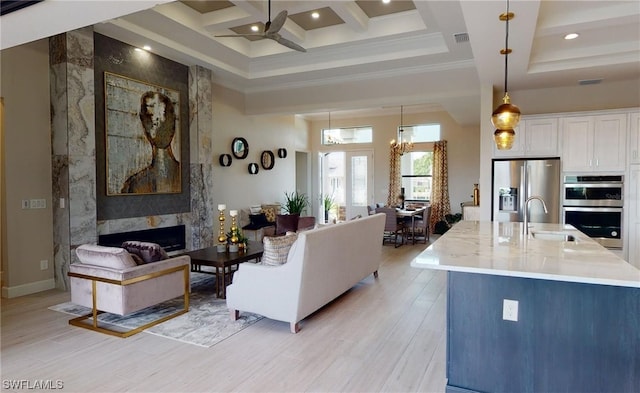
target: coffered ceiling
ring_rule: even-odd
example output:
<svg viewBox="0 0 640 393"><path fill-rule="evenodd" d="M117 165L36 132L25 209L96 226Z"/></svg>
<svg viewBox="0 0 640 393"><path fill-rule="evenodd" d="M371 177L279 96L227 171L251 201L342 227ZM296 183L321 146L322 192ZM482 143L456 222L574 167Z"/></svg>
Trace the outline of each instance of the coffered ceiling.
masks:
<svg viewBox="0 0 640 393"><path fill-rule="evenodd" d="M14 19L26 17L32 27L39 16L45 24L50 23L53 7L64 7L64 3L74 3L74 21L67 21L66 30L94 23L96 31L136 46L150 45L152 52L188 65L197 64L212 69L216 82L244 93L246 114L291 113L320 117L331 111L333 115L396 112L399 105L405 105L408 110L446 110L462 125L479 123L480 86L487 85L502 90L504 81L504 57L498 53L504 47L505 23L497 19L506 7L506 1L458 0L434 1L430 0L392 1L388 5L378 0L339 0L271 1L271 18L286 9L289 16L280 32L282 36L306 48L306 53L294 51L271 40L255 40L239 37L214 37L223 34L245 33L253 24L262 27L269 17L268 1L224 0L186 0L171 2L158 0L153 2L63 2L45 1L2 17L2 42L5 49L5 35L30 34ZM514 90L577 85L580 80L609 82L640 79L640 1L591 1L511 0L509 9L517 15L510 23L509 45L514 51L509 57L509 89ZM581 35L572 41L562 39L564 35L575 31ZM112 3L108 12L91 3ZM316 20L310 16L313 12L320 14Z"/></svg>

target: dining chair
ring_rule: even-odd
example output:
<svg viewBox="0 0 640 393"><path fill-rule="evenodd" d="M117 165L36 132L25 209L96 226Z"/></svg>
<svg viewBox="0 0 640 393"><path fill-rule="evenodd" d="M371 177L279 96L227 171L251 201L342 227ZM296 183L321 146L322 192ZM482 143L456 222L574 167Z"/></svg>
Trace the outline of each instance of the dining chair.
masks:
<svg viewBox="0 0 640 393"><path fill-rule="evenodd" d="M430 232L429 225L431 213L431 207L429 204L422 213L421 217L415 217L414 227L412 231L411 236L413 240L422 239L425 244L430 240Z"/></svg>
<svg viewBox="0 0 640 393"><path fill-rule="evenodd" d="M394 245L396 248L403 244L405 237L406 232L406 227L402 220L398 220L398 216L395 208L391 207L379 207L375 209L376 213L383 213L386 215L383 240L383 246L386 240L391 240L393 237ZM401 243L398 243L398 234L401 238Z"/></svg>

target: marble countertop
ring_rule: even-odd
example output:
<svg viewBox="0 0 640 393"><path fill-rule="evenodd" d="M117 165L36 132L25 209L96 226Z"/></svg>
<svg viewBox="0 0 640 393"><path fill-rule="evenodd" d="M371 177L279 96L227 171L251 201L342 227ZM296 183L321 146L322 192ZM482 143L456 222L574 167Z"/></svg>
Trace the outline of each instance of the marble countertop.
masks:
<svg viewBox="0 0 640 393"><path fill-rule="evenodd" d="M640 288L640 271L584 234L569 225L533 223L530 232L550 231L567 233L575 237L575 241L546 240L535 238L530 234L525 236L520 222L460 221L413 260L412 267L518 277L595 284L622 286Z"/></svg>

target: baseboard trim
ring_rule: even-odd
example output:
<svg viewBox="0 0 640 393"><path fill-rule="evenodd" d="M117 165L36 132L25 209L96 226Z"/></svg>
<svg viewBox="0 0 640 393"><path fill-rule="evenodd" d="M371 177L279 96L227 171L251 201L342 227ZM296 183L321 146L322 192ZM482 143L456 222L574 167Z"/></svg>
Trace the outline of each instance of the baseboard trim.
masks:
<svg viewBox="0 0 640 393"><path fill-rule="evenodd" d="M23 296L44 291L56 288L55 287L55 281L52 277L51 279L44 280L20 285L11 287L2 287L2 298L11 298Z"/></svg>
<svg viewBox="0 0 640 393"><path fill-rule="evenodd" d="M480 393L477 391L468 389L455 386L454 386L447 384L445 388L445 393Z"/></svg>

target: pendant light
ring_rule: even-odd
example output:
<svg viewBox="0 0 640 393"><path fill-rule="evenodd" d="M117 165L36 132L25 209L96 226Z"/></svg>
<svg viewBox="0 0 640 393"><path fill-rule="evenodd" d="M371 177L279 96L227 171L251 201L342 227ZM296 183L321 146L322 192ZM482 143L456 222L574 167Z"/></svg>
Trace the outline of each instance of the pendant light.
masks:
<svg viewBox="0 0 640 393"><path fill-rule="evenodd" d="M399 129L398 142L394 140L391 141L391 144L394 149L398 150L400 155L402 155L407 152L413 150L413 143L409 142L403 141L403 135L404 131L403 124L403 106L400 106L400 113L401 114L400 121L400 125Z"/></svg>
<svg viewBox="0 0 640 393"><path fill-rule="evenodd" d="M508 54L512 52L508 45L509 29L509 20L513 19L515 15L509 11L509 0L506 0L507 5L506 12L501 14L498 19L505 21L506 25L505 42L505 48L499 52L505 56L504 91L503 104L496 108L492 114L491 120L496 129L494 133L494 140L499 150L508 150L512 148L515 136L515 129L519 123L521 113L519 109L516 105L511 104L508 92Z"/></svg>

